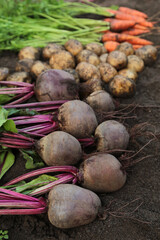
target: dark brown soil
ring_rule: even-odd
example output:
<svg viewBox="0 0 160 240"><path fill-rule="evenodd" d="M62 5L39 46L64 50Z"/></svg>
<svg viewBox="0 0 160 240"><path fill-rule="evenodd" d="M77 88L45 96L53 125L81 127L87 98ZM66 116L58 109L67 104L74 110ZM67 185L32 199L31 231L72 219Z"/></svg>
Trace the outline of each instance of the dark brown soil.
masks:
<svg viewBox="0 0 160 240"><path fill-rule="evenodd" d="M160 239L160 163L158 154L160 149L160 143L149 144L144 151L144 156L153 155L134 166L128 174L128 179L126 185L120 191L110 194L100 195L103 205L107 207L110 202L114 200L112 203L105 220L99 220L99 219L88 225L77 228L66 230L61 230L52 226L49 222L46 214L35 216L0 216L0 229L9 231L9 240L45 240L49 239L56 240L89 240L94 239L98 240L102 239L119 240L136 240L156 240ZM152 67L146 67L142 74L141 73L137 83L137 91L134 98L120 101L124 103L134 102L145 105L160 105L160 83L159 79L160 71L160 59L160 57ZM160 0L155 1L137 0L129 1L125 0L99 1L95 1L104 6L108 6L111 4L118 4L122 6L126 6L144 11L146 13L151 17L159 11L160 11ZM127 122L131 125L144 122L148 122L155 126L157 132L160 132L159 118L160 116L160 108L138 109L138 120ZM10 52L0 54L0 66L7 66L13 71L17 57L16 53ZM23 159L18 159L15 165L4 178L3 183L9 179L25 172ZM155 45L160 45L159 38L156 32L146 37L155 43ZM145 136L140 145L143 145L146 141ZM126 205L125 207L117 211L117 209Z"/></svg>

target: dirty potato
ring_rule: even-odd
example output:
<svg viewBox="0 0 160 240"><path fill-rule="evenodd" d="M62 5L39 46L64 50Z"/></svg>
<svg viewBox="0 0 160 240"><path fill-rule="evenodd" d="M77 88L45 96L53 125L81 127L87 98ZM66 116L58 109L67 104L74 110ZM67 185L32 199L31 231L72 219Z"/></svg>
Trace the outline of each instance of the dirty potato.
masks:
<svg viewBox="0 0 160 240"><path fill-rule="evenodd" d="M0 81L2 81L6 79L8 77L9 73L9 69L5 67L0 67Z"/></svg>
<svg viewBox="0 0 160 240"><path fill-rule="evenodd" d="M102 47L100 43L96 43L92 42L94 43L90 43L85 46L86 49L94 53L99 56L101 55L102 51Z"/></svg>
<svg viewBox="0 0 160 240"><path fill-rule="evenodd" d="M94 65L86 62L82 62L78 64L76 68L77 74L78 72L79 78L83 81L87 81L91 79L100 79L100 74L98 68Z"/></svg>
<svg viewBox="0 0 160 240"><path fill-rule="evenodd" d="M42 51L42 55L44 59L50 59L50 58L52 55L53 54L62 50L64 50L64 47L62 45L54 43L50 43L45 47L44 47Z"/></svg>
<svg viewBox="0 0 160 240"><path fill-rule="evenodd" d="M46 70L51 69L51 68L47 63L40 61L35 61L31 68L31 72L33 76L34 77L38 77L42 72Z"/></svg>
<svg viewBox="0 0 160 240"><path fill-rule="evenodd" d="M40 49L32 47L28 46L30 47L25 47L21 49L18 55L18 56L20 60L23 59L27 59L25 58L35 60L39 59L40 55Z"/></svg>
<svg viewBox="0 0 160 240"><path fill-rule="evenodd" d="M83 50L83 46L82 43L77 40L73 39L71 39L67 41L64 46L65 46L65 49L70 52L73 56L75 56L80 52Z"/></svg>
<svg viewBox="0 0 160 240"><path fill-rule="evenodd" d="M16 72L14 73L13 73L7 77L7 81L24 82L31 83L31 78L29 74L30 73L24 72Z"/></svg>
<svg viewBox="0 0 160 240"><path fill-rule="evenodd" d="M78 63L83 62L87 62L96 66L99 65L100 61L97 55L94 53L90 51L85 49L86 50L82 50L76 57Z"/></svg>
<svg viewBox="0 0 160 240"><path fill-rule="evenodd" d="M103 89L102 86L102 81L99 79L91 79L87 81L80 84L80 88L79 93L81 99L85 99L86 98L92 93L95 91L98 91Z"/></svg>
<svg viewBox="0 0 160 240"><path fill-rule="evenodd" d="M118 69L118 70L123 68L126 67L127 63L127 57L123 52L119 51L113 51L108 54L107 62L117 69Z"/></svg>
<svg viewBox="0 0 160 240"><path fill-rule="evenodd" d="M106 53L102 54L99 58L101 63L106 63L107 61L108 53Z"/></svg>
<svg viewBox="0 0 160 240"><path fill-rule="evenodd" d="M99 69L101 76L102 80L107 83L117 74L117 70L111 65L108 63L102 63L99 65Z"/></svg>
<svg viewBox="0 0 160 240"><path fill-rule="evenodd" d="M158 52L156 47L149 45L147 45L143 47L136 50L135 52L136 56L140 57L144 62L145 65L150 65L154 62L156 61Z"/></svg>
<svg viewBox="0 0 160 240"><path fill-rule="evenodd" d="M23 59L21 60L20 60L17 62L15 70L18 72L24 72L22 71L26 72L30 72L30 70L34 62L34 60L32 59Z"/></svg>
<svg viewBox="0 0 160 240"><path fill-rule="evenodd" d="M75 61L73 55L67 51L63 50L62 50L58 52L53 54L50 59L49 61L50 67L54 69L58 69L63 70L69 68L74 68L75 66Z"/></svg>
<svg viewBox="0 0 160 240"><path fill-rule="evenodd" d="M120 70L118 73L118 74L131 79L136 82L137 77L138 77L137 73L133 70L125 68L125 69Z"/></svg>
<svg viewBox="0 0 160 240"><path fill-rule="evenodd" d="M128 57L128 61L127 68L131 70L136 72L140 72L143 71L144 67L144 61L139 57L135 55L129 55Z"/></svg>
<svg viewBox="0 0 160 240"><path fill-rule="evenodd" d="M134 49L132 45L133 44L131 44L127 42L125 42L121 43L121 44L117 46L116 50L123 52L126 56L133 55L134 53Z"/></svg>
<svg viewBox="0 0 160 240"><path fill-rule="evenodd" d="M121 75L117 75L110 81L109 86L109 90L112 95L116 97L121 97L123 98L128 97L132 97L135 93L136 87L135 82L130 79L125 77Z"/></svg>

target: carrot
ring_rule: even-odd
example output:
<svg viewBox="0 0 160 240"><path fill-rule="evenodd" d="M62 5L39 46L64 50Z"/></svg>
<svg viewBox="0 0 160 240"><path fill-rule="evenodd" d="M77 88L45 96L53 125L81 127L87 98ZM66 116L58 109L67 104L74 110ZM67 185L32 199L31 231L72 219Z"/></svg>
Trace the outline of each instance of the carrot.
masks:
<svg viewBox="0 0 160 240"><path fill-rule="evenodd" d="M154 24L153 22L142 21L144 22L139 22L139 24L145 27L147 27L151 28L155 25Z"/></svg>
<svg viewBox="0 0 160 240"><path fill-rule="evenodd" d="M140 45L132 45L134 49L135 50L140 48L144 46Z"/></svg>
<svg viewBox="0 0 160 240"><path fill-rule="evenodd" d="M137 29L132 28L126 31L121 32L124 34L126 34L130 35L135 36L146 33L150 32L150 30L147 30Z"/></svg>
<svg viewBox="0 0 160 240"><path fill-rule="evenodd" d="M110 22L110 27L112 31L120 31L127 30L129 28L134 26L135 25L135 21L129 20L120 20L107 18L103 20L109 22Z"/></svg>
<svg viewBox="0 0 160 240"><path fill-rule="evenodd" d="M139 24L135 24L133 27L134 29L138 29L147 30L148 28L148 27L143 26Z"/></svg>
<svg viewBox="0 0 160 240"><path fill-rule="evenodd" d="M113 41L122 42L126 41L132 44L139 45L150 45L154 44L150 41L143 39L133 36L121 33L122 34L110 32L108 32L102 36L102 41L104 42L109 41Z"/></svg>
<svg viewBox="0 0 160 240"><path fill-rule="evenodd" d="M129 14L137 16L144 18L148 18L148 16L144 13L140 11L133 9L125 7L121 7L120 6L119 11Z"/></svg>
<svg viewBox="0 0 160 240"><path fill-rule="evenodd" d="M132 20L136 22L136 23L140 23L145 21L145 19L141 17L135 16L128 14L118 11L115 13L115 17L116 19L125 20Z"/></svg>
<svg viewBox="0 0 160 240"><path fill-rule="evenodd" d="M104 46L107 51L110 52L116 50L116 49L119 44L118 42L114 41L106 41L108 42L104 42Z"/></svg>

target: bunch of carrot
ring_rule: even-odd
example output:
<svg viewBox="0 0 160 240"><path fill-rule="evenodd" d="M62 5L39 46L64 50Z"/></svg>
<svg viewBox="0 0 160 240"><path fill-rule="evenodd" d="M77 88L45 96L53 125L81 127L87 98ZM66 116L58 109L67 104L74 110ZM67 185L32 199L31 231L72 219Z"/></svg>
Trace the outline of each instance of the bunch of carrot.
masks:
<svg viewBox="0 0 160 240"><path fill-rule="evenodd" d="M124 42L128 42L132 44L135 50L136 49L137 49L144 46L145 45L150 45L154 44L150 41L137 37L138 35L142 34L149 33L151 29L154 26L155 22L151 22L147 21L148 16L144 13L136 10L125 7L121 7L117 10L107 9L107 11L114 14L114 18L105 18L104 21L106 21L110 23L110 31L105 31L103 37L102 35L102 40L104 43L105 48L110 52L111 51L115 50L119 43Z"/></svg>

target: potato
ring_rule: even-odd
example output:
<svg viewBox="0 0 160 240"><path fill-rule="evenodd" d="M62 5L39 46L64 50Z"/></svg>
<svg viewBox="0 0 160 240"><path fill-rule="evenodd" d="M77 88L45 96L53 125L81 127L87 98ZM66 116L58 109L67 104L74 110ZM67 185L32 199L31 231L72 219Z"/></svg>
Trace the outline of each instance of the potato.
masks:
<svg viewBox="0 0 160 240"><path fill-rule="evenodd" d="M101 54L103 54L107 53L107 49L103 46L105 45L102 45L101 50Z"/></svg>
<svg viewBox="0 0 160 240"><path fill-rule="evenodd" d="M21 49L18 55L18 56L20 60L23 59L27 59L25 58L35 60L39 59L40 55L40 50L38 48L30 47L25 47Z"/></svg>
<svg viewBox="0 0 160 240"><path fill-rule="evenodd" d="M98 90L100 91L95 91L89 95L86 99L86 102L92 107L94 111L99 112L106 112L113 111L115 108L115 106L113 102L112 98L110 94L103 90Z"/></svg>
<svg viewBox="0 0 160 240"><path fill-rule="evenodd" d="M99 56L101 55L102 51L102 45L100 43L96 43L92 42L94 43L90 43L85 46L86 49L94 53Z"/></svg>
<svg viewBox="0 0 160 240"><path fill-rule="evenodd" d="M53 54L58 52L65 49L64 48L62 45L61 45L54 43L50 43L45 47L44 47L42 51L42 55L44 59L50 59L50 58L52 55Z"/></svg>
<svg viewBox="0 0 160 240"><path fill-rule="evenodd" d="M24 72L16 72L14 73L13 73L7 77L7 81L24 82L31 83L31 78L29 74L30 73Z"/></svg>
<svg viewBox="0 0 160 240"><path fill-rule="evenodd" d="M34 62L34 60L32 59L23 59L21 60L20 60L17 62L15 70L19 72L23 72L21 71L28 72L29 73L32 66Z"/></svg>
<svg viewBox="0 0 160 240"><path fill-rule="evenodd" d="M121 44L117 46L116 50L123 52L126 56L133 55L134 53L134 49L132 45L133 44L131 44L127 42L125 42L121 43Z"/></svg>
<svg viewBox="0 0 160 240"><path fill-rule="evenodd" d="M74 68L75 66L75 61L73 55L67 51L63 50L62 50L58 52L53 54L52 55L49 61L50 66L54 69L58 69L63 70L69 68Z"/></svg>
<svg viewBox="0 0 160 240"><path fill-rule="evenodd" d="M9 69L5 67L0 67L0 81L2 81L6 79L8 77L9 73Z"/></svg>
<svg viewBox="0 0 160 240"><path fill-rule="evenodd" d="M140 72L143 71L144 67L144 61L139 57L135 55L129 55L128 57L128 61L127 68L131 70L136 72Z"/></svg>
<svg viewBox="0 0 160 240"><path fill-rule="evenodd" d="M127 57L123 52L119 51L113 51L108 54L107 62L117 69L118 69L118 70L123 68L126 67L127 63Z"/></svg>
<svg viewBox="0 0 160 240"><path fill-rule="evenodd" d="M99 69L101 76L102 80L107 83L117 74L117 70L111 65L108 63L102 63L99 65Z"/></svg>
<svg viewBox="0 0 160 240"><path fill-rule="evenodd" d="M135 54L143 60L145 65L149 65L151 64L155 61L156 61L158 53L157 48L153 46L149 45L147 45L143 47L136 50Z"/></svg>
<svg viewBox="0 0 160 240"><path fill-rule="evenodd" d="M99 58L101 63L106 63L107 61L108 53L106 53L102 54Z"/></svg>
<svg viewBox="0 0 160 240"><path fill-rule="evenodd" d="M116 97L125 97L123 98L127 97L131 97L135 94L136 88L135 82L130 79L125 77L121 75L117 75L110 81L109 86L109 90L112 95Z"/></svg>
<svg viewBox="0 0 160 240"><path fill-rule="evenodd" d="M102 85L102 81L99 79L91 79L85 82L80 84L80 87L79 94L81 98L81 99L85 99L86 98L92 93L96 91L102 90L103 89Z"/></svg>
<svg viewBox="0 0 160 240"><path fill-rule="evenodd" d="M132 79L135 83L138 76L136 72L130 69L125 68L125 69L120 70L118 73L118 74L131 79Z"/></svg>
<svg viewBox="0 0 160 240"><path fill-rule="evenodd" d="M95 131L95 137L97 141L96 142L97 147L97 151L103 151L101 152L108 150L120 149L124 150L127 148L129 141L129 135L124 125L114 120L103 121L100 125L99 124Z"/></svg>
<svg viewBox="0 0 160 240"><path fill-rule="evenodd" d="M99 198L96 194L89 190L80 187L75 185L67 184L61 184L54 187L53 188L50 192L48 198L49 202L48 209L48 216L50 223L59 228L63 228L64 229L76 227L87 224L93 221L94 221L98 214L98 212L101 206L101 202Z"/></svg>
<svg viewBox="0 0 160 240"><path fill-rule="evenodd" d="M79 142L76 138L69 134L65 132L61 131L55 131L43 137L38 141L36 143L36 148L37 152L48 166L63 165L76 165L80 160L82 156L82 151L81 146Z"/></svg>
<svg viewBox="0 0 160 240"><path fill-rule="evenodd" d="M86 50L82 50L76 57L78 63L83 62L87 62L96 66L100 63L100 61L97 55L94 53L90 51L85 49Z"/></svg>
<svg viewBox="0 0 160 240"><path fill-rule="evenodd" d="M71 39L67 41L64 45L66 50L70 52L73 56L76 56L79 52L83 50L83 46L80 41L73 39Z"/></svg>
<svg viewBox="0 0 160 240"><path fill-rule="evenodd" d="M82 62L78 64L76 68L76 70L79 76L82 81L87 81L91 79L100 79L100 74L98 68L92 64L86 62Z"/></svg>
<svg viewBox="0 0 160 240"><path fill-rule="evenodd" d="M38 77L41 73L49 69L51 69L51 68L47 63L40 61L35 61L31 68L31 73L32 73L34 77Z"/></svg>

